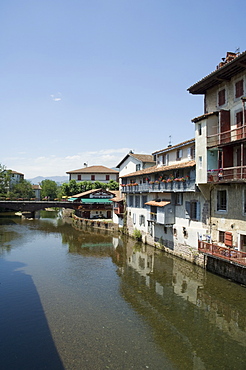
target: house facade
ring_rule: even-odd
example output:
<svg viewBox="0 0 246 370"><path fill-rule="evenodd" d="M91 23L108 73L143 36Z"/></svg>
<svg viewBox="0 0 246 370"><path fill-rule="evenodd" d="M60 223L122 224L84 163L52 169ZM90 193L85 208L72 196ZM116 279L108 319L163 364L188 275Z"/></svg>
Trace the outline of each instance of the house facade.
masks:
<svg viewBox="0 0 246 370"><path fill-rule="evenodd" d="M22 180L24 179L24 174L16 171L10 170L8 170L8 171L10 177L9 184L10 188L18 183Z"/></svg>
<svg viewBox="0 0 246 370"><path fill-rule="evenodd" d="M107 183L111 180L119 182L119 172L116 170L111 169L104 166L98 166L100 165L96 166L86 166L83 168L66 172L69 176L69 180L74 180L78 182L83 181L88 181L93 182L98 181L103 183Z"/></svg>
<svg viewBox="0 0 246 370"><path fill-rule="evenodd" d="M135 229L140 230L144 240L149 244L154 245L158 245L172 253L181 256L185 259L193 261L198 257L198 240L208 234L207 225L207 205L202 194L195 184L196 167L195 156L195 138L176 145L171 146L153 153L155 160L155 165L138 171L121 176L121 192L126 196L127 226L129 234L133 234Z"/></svg>
<svg viewBox="0 0 246 370"><path fill-rule="evenodd" d="M228 53L222 62L218 65L216 70L193 85L187 90L192 94L204 94L204 111L202 115L193 119L195 124L196 152L197 163L196 170L196 183L210 206L210 220L209 229L212 242L219 246L229 247L246 253L246 115L245 111L246 91L246 51L240 54Z"/></svg>
<svg viewBox="0 0 246 370"><path fill-rule="evenodd" d="M116 196L116 191L108 191L104 189L93 189L88 191L78 194L72 196L72 197L67 200L74 203L77 205L77 209L75 212L76 216L80 217L84 219L111 219L112 215L113 205L111 199Z"/></svg>
<svg viewBox="0 0 246 370"><path fill-rule="evenodd" d="M146 169L147 168L154 166L155 164L154 156L153 155L145 154L136 154L131 151L121 160L121 162L115 167L119 169L120 177L133 172Z"/></svg>

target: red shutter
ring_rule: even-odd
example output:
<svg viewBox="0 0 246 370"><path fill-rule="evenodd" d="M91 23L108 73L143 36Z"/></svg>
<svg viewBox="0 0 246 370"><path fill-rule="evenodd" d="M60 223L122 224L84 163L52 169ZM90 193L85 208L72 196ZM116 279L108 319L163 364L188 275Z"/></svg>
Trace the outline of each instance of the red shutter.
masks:
<svg viewBox="0 0 246 370"><path fill-rule="evenodd" d="M218 94L218 105L221 106L225 104L225 89L221 90L220 90Z"/></svg>
<svg viewBox="0 0 246 370"><path fill-rule="evenodd" d="M221 110L220 113L220 119L221 137L221 143L231 142L230 132L231 128L230 123L230 111L228 110Z"/></svg>
<svg viewBox="0 0 246 370"><path fill-rule="evenodd" d="M225 232L225 245L231 247L232 247L233 237L231 232Z"/></svg>
<svg viewBox="0 0 246 370"><path fill-rule="evenodd" d="M237 98L243 95L244 91L243 86L243 80L239 80L241 81L236 82L235 87L235 97Z"/></svg>

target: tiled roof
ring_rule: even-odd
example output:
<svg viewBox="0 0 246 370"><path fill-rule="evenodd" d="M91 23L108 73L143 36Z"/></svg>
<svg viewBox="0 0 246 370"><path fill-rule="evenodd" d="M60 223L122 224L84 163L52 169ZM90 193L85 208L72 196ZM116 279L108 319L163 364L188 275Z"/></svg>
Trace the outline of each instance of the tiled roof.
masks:
<svg viewBox="0 0 246 370"><path fill-rule="evenodd" d="M171 150L179 148L192 143L196 141L195 140L194 138L188 140L175 145L170 146L166 148L153 152L152 154L155 154L165 152L171 151Z"/></svg>
<svg viewBox="0 0 246 370"><path fill-rule="evenodd" d="M160 207L163 207L171 203L170 201L157 201L151 200L153 201L149 201L144 204L154 206Z"/></svg>
<svg viewBox="0 0 246 370"><path fill-rule="evenodd" d="M246 50L240 54L234 59L223 66L217 69L187 89L191 94L205 94L207 90L219 84L223 81L230 80L234 76L246 70Z"/></svg>
<svg viewBox="0 0 246 370"><path fill-rule="evenodd" d="M116 168L120 167L121 164L130 156L137 159L142 162L147 163L145 162L150 163L155 163L153 156L154 155L144 154L136 154L132 152L129 152L121 161L116 167Z"/></svg>
<svg viewBox="0 0 246 370"><path fill-rule="evenodd" d="M109 193L115 195L116 195L115 192L117 191L111 191L105 190L101 188L97 189L92 189L75 195L70 196L73 198L79 198L84 197L97 192L100 191L106 191L104 192Z"/></svg>
<svg viewBox="0 0 246 370"><path fill-rule="evenodd" d="M206 113L200 116L196 117L193 119L192 118L192 122L197 123L195 122L199 122L199 121L204 119L210 116L214 115L218 115L220 113L217 111L212 112Z"/></svg>
<svg viewBox="0 0 246 370"><path fill-rule="evenodd" d="M24 174L13 170L6 170L9 171L13 174L23 175L24 177Z"/></svg>
<svg viewBox="0 0 246 370"><path fill-rule="evenodd" d="M41 189L40 185L32 185L32 189L35 190L41 190Z"/></svg>
<svg viewBox="0 0 246 370"><path fill-rule="evenodd" d="M97 166L92 166L86 167L79 169L66 172L68 174L76 174L91 173L89 174L103 173L107 174L112 173L117 174L118 172L119 171L108 168L104 166L99 165Z"/></svg>
<svg viewBox="0 0 246 370"><path fill-rule="evenodd" d="M134 177L136 176L161 172L167 171L175 169L179 169L183 168L192 167L196 165L196 163L194 160L190 160L192 161L178 163L173 165L165 166L155 166L147 168L143 170L138 171L125 175L121 176L121 178Z"/></svg>

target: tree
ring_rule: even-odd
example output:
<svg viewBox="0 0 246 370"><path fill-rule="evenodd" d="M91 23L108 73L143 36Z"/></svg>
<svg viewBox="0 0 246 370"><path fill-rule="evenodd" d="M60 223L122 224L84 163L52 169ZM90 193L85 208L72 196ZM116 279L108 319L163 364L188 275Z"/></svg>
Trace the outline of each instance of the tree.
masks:
<svg viewBox="0 0 246 370"><path fill-rule="evenodd" d="M119 190L119 183L113 180L110 180L107 185L107 188L110 190Z"/></svg>
<svg viewBox="0 0 246 370"><path fill-rule="evenodd" d="M46 179L41 182L41 198L47 198L51 200L54 200L58 195L58 186L56 182L55 181Z"/></svg>
<svg viewBox="0 0 246 370"><path fill-rule="evenodd" d="M5 166L0 164L0 195L6 195L7 192L9 188L10 176L10 171L6 170L6 168Z"/></svg>
<svg viewBox="0 0 246 370"><path fill-rule="evenodd" d="M12 198L26 198L28 199L33 198L35 197L35 193L30 182L22 178L20 182L13 185L10 192L8 194L9 197Z"/></svg>

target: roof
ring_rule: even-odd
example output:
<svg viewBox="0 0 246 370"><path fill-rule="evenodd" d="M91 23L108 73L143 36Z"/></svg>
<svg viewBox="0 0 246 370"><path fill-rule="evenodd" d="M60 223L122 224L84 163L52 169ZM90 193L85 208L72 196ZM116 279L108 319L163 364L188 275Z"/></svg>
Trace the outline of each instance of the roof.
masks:
<svg viewBox="0 0 246 370"><path fill-rule="evenodd" d="M101 188L97 188L99 189L92 189L75 195L73 195L70 197L76 199L85 197L91 194L95 193L99 191L105 191L103 192L111 194L115 196L116 191L111 191L105 190Z"/></svg>
<svg viewBox="0 0 246 370"><path fill-rule="evenodd" d="M92 166L81 168L82 169L72 170L65 173L70 174L78 174L87 173L91 174L100 173L110 174L112 173L116 174L120 173L116 170L111 169L104 166L98 165L94 165L96 166Z"/></svg>
<svg viewBox="0 0 246 370"><path fill-rule="evenodd" d="M174 165L164 166L157 166L149 167L149 168L125 175L121 176L121 178L133 177L141 175L150 174L160 172L168 171L170 170L183 168L192 167L196 165L196 163L194 160L190 160L192 161L178 163Z"/></svg>
<svg viewBox="0 0 246 370"><path fill-rule="evenodd" d="M160 207L163 207L171 203L170 201L157 201L151 200L153 201L149 201L144 204L154 206Z"/></svg>
<svg viewBox="0 0 246 370"><path fill-rule="evenodd" d="M119 202L125 201L124 200L124 198L118 197L113 197L115 198L111 198L110 201Z"/></svg>
<svg viewBox="0 0 246 370"><path fill-rule="evenodd" d="M40 190L43 189L39 186L41 185L34 185L36 184L32 185L32 189L35 190Z"/></svg>
<svg viewBox="0 0 246 370"><path fill-rule="evenodd" d="M13 170L6 170L11 172L10 173L24 176L24 174Z"/></svg>
<svg viewBox="0 0 246 370"><path fill-rule="evenodd" d="M182 147L189 144L195 143L195 139L193 138L188 140L175 145L169 146L167 148L153 152L152 154L155 154L159 153L166 152L170 151L174 149L179 149L177 148Z"/></svg>
<svg viewBox="0 0 246 370"><path fill-rule="evenodd" d="M191 94L205 94L207 90L214 87L224 81L228 81L234 76L246 70L246 50L244 52L236 56L232 61L228 62L224 65L214 71L187 89Z"/></svg>
<svg viewBox="0 0 246 370"><path fill-rule="evenodd" d="M220 113L217 111L212 112L206 113L200 116L196 117L193 119L192 118L192 122L194 122L195 123L200 121L210 116L214 115L218 115Z"/></svg>
<svg viewBox="0 0 246 370"><path fill-rule="evenodd" d="M142 162L147 163L155 163L153 156L154 155L144 154L137 154L130 152L121 160L121 162L115 167L118 168L119 168L124 161L130 156L136 159L137 159Z"/></svg>

